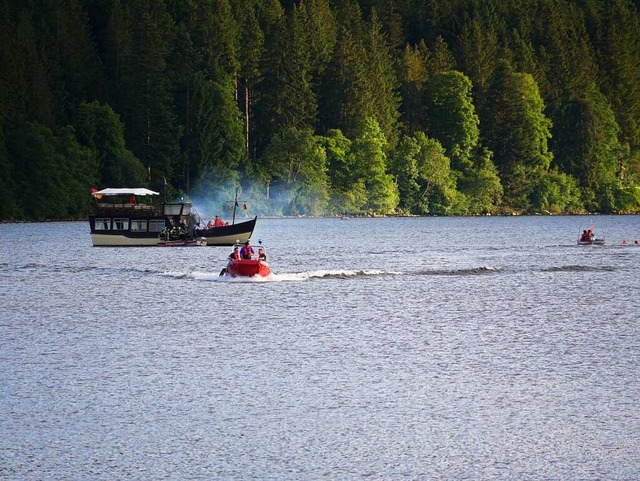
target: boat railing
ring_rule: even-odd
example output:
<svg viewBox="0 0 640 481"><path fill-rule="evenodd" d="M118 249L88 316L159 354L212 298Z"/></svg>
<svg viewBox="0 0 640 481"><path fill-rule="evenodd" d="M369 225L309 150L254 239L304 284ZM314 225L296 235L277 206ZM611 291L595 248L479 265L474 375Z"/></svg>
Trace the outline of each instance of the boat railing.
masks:
<svg viewBox="0 0 640 481"><path fill-rule="evenodd" d="M144 204L120 203L98 203L97 205L99 209L123 209L146 210L154 210L154 205Z"/></svg>

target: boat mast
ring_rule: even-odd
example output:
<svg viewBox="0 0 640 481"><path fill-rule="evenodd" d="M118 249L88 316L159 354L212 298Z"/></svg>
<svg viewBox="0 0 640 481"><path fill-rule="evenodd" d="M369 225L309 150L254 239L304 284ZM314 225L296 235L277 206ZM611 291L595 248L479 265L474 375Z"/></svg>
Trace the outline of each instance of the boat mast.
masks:
<svg viewBox="0 0 640 481"><path fill-rule="evenodd" d="M234 205L233 214L232 225L236 224L235 223L236 209L238 205L237 196L238 198L238 187L236 187L235 194Z"/></svg>

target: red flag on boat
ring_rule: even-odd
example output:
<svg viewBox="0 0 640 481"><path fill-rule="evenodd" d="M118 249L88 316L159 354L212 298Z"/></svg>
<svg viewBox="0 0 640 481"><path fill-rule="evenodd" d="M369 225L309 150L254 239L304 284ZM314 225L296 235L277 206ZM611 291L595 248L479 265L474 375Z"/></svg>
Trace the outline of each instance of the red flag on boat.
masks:
<svg viewBox="0 0 640 481"><path fill-rule="evenodd" d="M247 207L246 203L244 203L242 208L244 209L242 210L247 210Z"/></svg>

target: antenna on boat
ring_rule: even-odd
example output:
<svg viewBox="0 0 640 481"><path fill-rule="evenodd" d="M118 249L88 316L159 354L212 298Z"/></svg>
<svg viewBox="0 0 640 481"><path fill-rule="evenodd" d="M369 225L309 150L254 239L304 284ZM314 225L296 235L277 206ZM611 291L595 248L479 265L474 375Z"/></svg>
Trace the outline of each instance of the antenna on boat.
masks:
<svg viewBox="0 0 640 481"><path fill-rule="evenodd" d="M232 225L236 224L235 223L236 209L238 205L237 196L238 198L238 187L236 186L234 202L233 215L232 221Z"/></svg>

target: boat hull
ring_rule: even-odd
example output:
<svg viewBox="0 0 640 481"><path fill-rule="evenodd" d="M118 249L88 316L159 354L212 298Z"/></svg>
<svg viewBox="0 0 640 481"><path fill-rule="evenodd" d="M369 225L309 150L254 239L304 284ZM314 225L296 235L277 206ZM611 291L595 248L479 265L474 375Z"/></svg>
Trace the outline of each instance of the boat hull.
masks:
<svg viewBox="0 0 640 481"><path fill-rule="evenodd" d="M592 239L594 240L584 241L579 240L578 242L578 245L603 245L605 244L605 240L603 239Z"/></svg>
<svg viewBox="0 0 640 481"><path fill-rule="evenodd" d="M197 239L179 240L158 241L157 246L162 247L191 247L206 246L206 239L202 238Z"/></svg>
<svg viewBox="0 0 640 481"><path fill-rule="evenodd" d="M269 266L265 261L243 259L234 261L229 264L223 274L232 277L252 277L256 276L267 277L271 272Z"/></svg>
<svg viewBox="0 0 640 481"><path fill-rule="evenodd" d="M194 234L198 237L202 237L206 238L208 246L232 246L237 243L243 243L250 239L257 221L257 217L252 218L254 219L248 221L219 227L215 227L211 229L196 230Z"/></svg>
<svg viewBox="0 0 640 481"><path fill-rule="evenodd" d="M136 235L133 233L121 232L123 233L91 233L92 243L94 247L143 247L158 246L158 233L152 236L144 235Z"/></svg>

